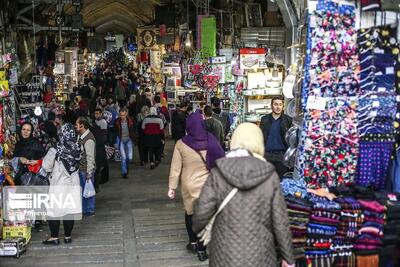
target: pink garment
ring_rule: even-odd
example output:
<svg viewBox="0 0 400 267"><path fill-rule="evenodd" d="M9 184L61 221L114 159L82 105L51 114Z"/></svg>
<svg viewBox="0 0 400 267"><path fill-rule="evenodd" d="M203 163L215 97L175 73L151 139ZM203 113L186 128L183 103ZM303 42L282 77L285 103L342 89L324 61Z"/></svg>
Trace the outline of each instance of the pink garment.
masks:
<svg viewBox="0 0 400 267"><path fill-rule="evenodd" d="M358 201L364 209L366 209L375 212L380 213L384 213L385 211L385 207L377 202L378 201L372 201L358 200Z"/></svg>
<svg viewBox="0 0 400 267"><path fill-rule="evenodd" d="M359 234L368 234L380 237L384 235L383 234L378 228L374 227L363 227L359 230Z"/></svg>

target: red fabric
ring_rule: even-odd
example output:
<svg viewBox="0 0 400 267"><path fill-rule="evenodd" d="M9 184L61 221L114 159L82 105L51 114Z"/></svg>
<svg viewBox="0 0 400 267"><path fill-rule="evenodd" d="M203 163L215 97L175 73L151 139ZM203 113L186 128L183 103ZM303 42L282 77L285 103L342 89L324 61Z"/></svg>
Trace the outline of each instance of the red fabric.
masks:
<svg viewBox="0 0 400 267"><path fill-rule="evenodd" d="M146 135L162 135L163 133L163 129L160 129L160 124L158 123L146 123L145 127L144 132Z"/></svg>
<svg viewBox="0 0 400 267"><path fill-rule="evenodd" d="M52 99L54 94L51 92L47 92L43 93L43 102L46 104L51 103Z"/></svg>
<svg viewBox="0 0 400 267"><path fill-rule="evenodd" d="M43 160L38 160L38 163L34 165L28 165L28 170L33 173L38 173L42 165Z"/></svg>
<svg viewBox="0 0 400 267"><path fill-rule="evenodd" d="M163 24L159 26L159 30L160 34L161 37L165 37L166 35L166 26L167 25Z"/></svg>

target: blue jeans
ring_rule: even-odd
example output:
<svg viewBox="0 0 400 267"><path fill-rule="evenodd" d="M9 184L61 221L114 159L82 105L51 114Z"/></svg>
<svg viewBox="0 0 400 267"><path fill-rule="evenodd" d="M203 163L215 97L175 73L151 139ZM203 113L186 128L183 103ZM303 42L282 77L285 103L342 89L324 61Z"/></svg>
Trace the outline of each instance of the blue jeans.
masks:
<svg viewBox="0 0 400 267"><path fill-rule="evenodd" d="M125 141L118 139L118 147L120 152L121 158L121 169L123 174L127 174L128 170L128 166L129 162L131 162L133 158L133 141L131 140L125 140Z"/></svg>
<svg viewBox="0 0 400 267"><path fill-rule="evenodd" d="M88 198L84 198L82 195L82 213L85 214L94 213L95 211L95 196ZM87 172L79 171L80 182L82 190L83 193L84 189L86 182L86 173ZM94 185L94 177L92 177L91 180Z"/></svg>

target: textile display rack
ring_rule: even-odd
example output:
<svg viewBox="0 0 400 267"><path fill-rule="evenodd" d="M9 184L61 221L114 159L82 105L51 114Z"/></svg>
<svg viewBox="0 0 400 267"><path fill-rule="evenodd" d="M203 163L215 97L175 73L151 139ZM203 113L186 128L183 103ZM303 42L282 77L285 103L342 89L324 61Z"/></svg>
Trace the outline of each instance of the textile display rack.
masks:
<svg viewBox="0 0 400 267"><path fill-rule="evenodd" d="M400 46L397 39L398 13L394 13L393 20L377 19L372 24L365 21L364 11L375 12L375 16L390 17L383 5L374 7L368 6L368 1L347 1L317 0L308 2L307 27L303 75L300 104L303 120L297 131L300 133L296 166L298 173L294 179L287 174L281 185L287 204L290 223L298 266L341 266L378 267L397 266L399 256L396 252L400 238L400 161L396 154L399 150L400 88L399 82L400 74L399 62ZM293 147L287 151L293 153Z"/></svg>

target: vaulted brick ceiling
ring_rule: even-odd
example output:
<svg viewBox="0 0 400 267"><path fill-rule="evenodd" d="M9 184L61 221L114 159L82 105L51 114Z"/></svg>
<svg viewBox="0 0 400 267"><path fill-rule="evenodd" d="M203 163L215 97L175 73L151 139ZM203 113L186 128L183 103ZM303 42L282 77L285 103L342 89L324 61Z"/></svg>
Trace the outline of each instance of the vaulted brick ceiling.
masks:
<svg viewBox="0 0 400 267"><path fill-rule="evenodd" d="M83 16L85 26L94 27L96 32L102 33L109 32L121 32L125 33L134 32L137 26L140 25L150 23L154 18L154 5L160 5L170 2L163 0L85 0L81 13ZM75 7L67 7L67 12L72 13Z"/></svg>

